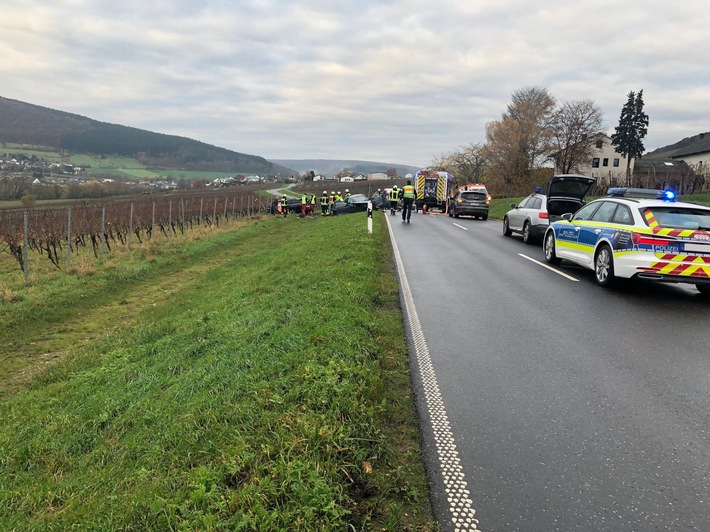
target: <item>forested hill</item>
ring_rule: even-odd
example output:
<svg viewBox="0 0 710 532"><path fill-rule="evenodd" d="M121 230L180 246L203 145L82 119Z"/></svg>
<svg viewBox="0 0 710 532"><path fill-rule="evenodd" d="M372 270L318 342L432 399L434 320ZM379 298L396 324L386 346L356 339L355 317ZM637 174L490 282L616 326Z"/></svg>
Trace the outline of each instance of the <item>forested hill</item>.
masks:
<svg viewBox="0 0 710 532"><path fill-rule="evenodd" d="M243 154L183 137L152 132L135 128L102 122L78 115L0 97L0 142L36 145L68 150L72 153L114 154L136 158L150 168L180 168L189 170L250 172L263 175L290 175L294 171L270 162L259 156Z"/></svg>

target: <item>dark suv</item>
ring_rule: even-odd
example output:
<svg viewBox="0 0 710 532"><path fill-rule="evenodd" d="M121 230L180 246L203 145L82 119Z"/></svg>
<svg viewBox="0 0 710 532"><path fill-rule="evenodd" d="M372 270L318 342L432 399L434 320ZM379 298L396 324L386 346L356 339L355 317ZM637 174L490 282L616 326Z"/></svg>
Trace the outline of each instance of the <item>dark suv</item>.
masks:
<svg viewBox="0 0 710 532"><path fill-rule="evenodd" d="M453 197L449 198L448 205L448 216L457 218L461 215L469 215L486 220L489 214L490 196L484 185L467 185L466 187L459 189Z"/></svg>

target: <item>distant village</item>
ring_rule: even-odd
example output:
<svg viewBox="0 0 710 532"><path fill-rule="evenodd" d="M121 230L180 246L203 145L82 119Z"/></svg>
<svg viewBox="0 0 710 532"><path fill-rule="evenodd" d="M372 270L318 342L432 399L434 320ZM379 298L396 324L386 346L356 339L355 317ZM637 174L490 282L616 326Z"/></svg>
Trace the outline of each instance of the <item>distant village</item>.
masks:
<svg viewBox="0 0 710 532"><path fill-rule="evenodd" d="M238 175L213 179L204 177L190 178L160 177L156 178L126 179L117 178L108 173L104 175L67 163L50 162L35 155L11 154L5 159L0 160L0 200L20 199L29 193L37 199L47 199L97 197L133 192L183 190L195 188L215 188L264 183L295 183L299 181L356 182L361 181L386 180L397 177L395 173L376 172L368 174L353 174L346 171L334 176L327 176L310 172L298 177L290 176L285 178L279 175L262 176L258 175Z"/></svg>

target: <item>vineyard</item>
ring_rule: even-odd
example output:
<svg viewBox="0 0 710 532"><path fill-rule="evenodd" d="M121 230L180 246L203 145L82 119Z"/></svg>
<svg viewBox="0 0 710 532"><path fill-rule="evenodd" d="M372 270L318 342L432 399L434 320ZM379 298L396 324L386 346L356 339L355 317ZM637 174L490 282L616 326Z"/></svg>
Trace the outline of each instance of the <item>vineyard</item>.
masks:
<svg viewBox="0 0 710 532"><path fill-rule="evenodd" d="M30 252L46 257L57 269L64 263L69 268L72 256L81 253L92 253L98 261L117 244L130 247L133 242L141 243L159 234L168 238L185 233L196 226L219 225L222 221L268 212L270 202L252 190L219 190L207 192L188 192L157 196L142 196L123 199L103 200L69 204L64 206L40 207L29 209L0 210L0 252L10 252L27 278Z"/></svg>

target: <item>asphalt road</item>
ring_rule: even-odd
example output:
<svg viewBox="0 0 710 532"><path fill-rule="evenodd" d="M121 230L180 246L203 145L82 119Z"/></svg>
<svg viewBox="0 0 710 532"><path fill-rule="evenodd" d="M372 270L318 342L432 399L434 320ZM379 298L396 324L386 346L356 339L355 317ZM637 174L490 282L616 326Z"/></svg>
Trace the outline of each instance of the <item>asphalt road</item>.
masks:
<svg viewBox="0 0 710 532"><path fill-rule="evenodd" d="M592 272L568 265L547 269L540 245L528 246L518 237L502 237L502 222L413 214L412 224L402 224L400 217L383 214L389 218L400 275L412 357L413 381L422 423L423 438L435 512L444 530L524 531L587 531L710 530L710 306L692 286L628 284L605 290L594 283Z"/></svg>

